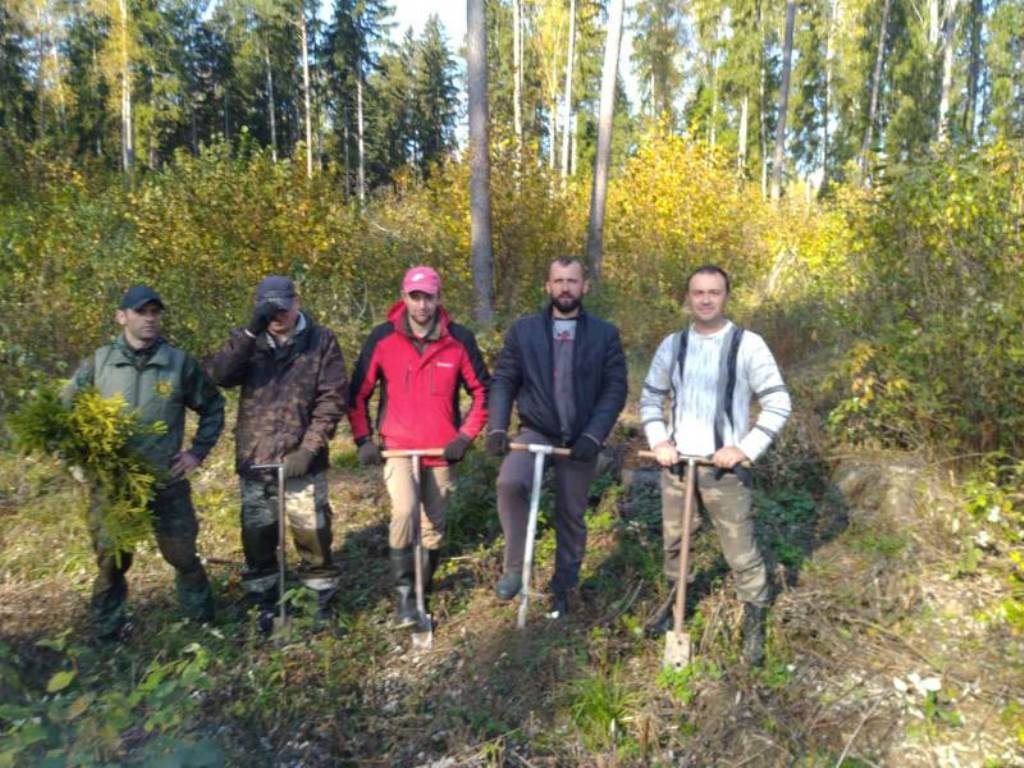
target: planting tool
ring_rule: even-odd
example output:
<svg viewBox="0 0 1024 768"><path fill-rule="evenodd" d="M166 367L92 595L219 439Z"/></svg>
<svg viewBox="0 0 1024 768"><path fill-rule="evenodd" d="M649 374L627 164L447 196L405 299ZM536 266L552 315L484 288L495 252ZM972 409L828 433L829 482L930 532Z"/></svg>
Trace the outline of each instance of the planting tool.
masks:
<svg viewBox="0 0 1024 768"><path fill-rule="evenodd" d="M528 451L534 455L534 467L523 568L521 599L517 620L517 628L525 629L529 601L533 556L545 457L549 455L570 456L570 449L543 444L510 443L509 449L515 451Z"/></svg>
<svg viewBox="0 0 1024 768"><path fill-rule="evenodd" d="M278 587L279 613L273 619L272 637L279 638L285 634L290 625L290 619L286 613L285 601L286 581L286 512L285 489L285 466L283 462L252 465L252 470L264 470L276 472L277 478L278 516L278 545L277 549L278 565Z"/></svg>
<svg viewBox="0 0 1024 768"><path fill-rule="evenodd" d="M412 648L416 651L430 650L433 644L432 617L426 612L425 599L425 590L423 565L420 516L422 503L422 495L420 469L420 458L425 457L443 457L444 451L440 448L433 449L405 450L384 450L381 454L383 458L411 458L413 478L416 495L413 517L415 590L418 619L412 631Z"/></svg>

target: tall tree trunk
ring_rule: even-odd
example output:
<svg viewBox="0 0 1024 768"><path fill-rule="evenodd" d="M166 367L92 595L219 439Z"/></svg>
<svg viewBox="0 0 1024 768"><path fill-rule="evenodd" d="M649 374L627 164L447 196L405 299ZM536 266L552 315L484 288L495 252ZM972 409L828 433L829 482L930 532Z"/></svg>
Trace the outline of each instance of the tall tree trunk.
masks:
<svg viewBox="0 0 1024 768"><path fill-rule="evenodd" d="M54 87L56 91L58 102L58 120L61 134L65 135L67 130L66 119L66 101L63 83L62 68L53 21L49 13L45 13L45 17L48 33L50 48L50 54L53 61L54 73Z"/></svg>
<svg viewBox="0 0 1024 768"><path fill-rule="evenodd" d="M946 9L943 21L943 32L942 43L943 65L938 120L938 132L937 139L940 144L948 141L949 115L952 95L955 54L954 40L957 23L957 12L958 0L946 0Z"/></svg>
<svg viewBox="0 0 1024 768"><path fill-rule="evenodd" d="M41 6L36 7L36 80L37 124L38 138L43 139L46 133L46 117L45 68L44 61L46 45L45 38L45 30L43 22Z"/></svg>
<svg viewBox="0 0 1024 768"><path fill-rule="evenodd" d="M829 183L829 124L833 102L832 94L833 84L834 50L834 36L841 10L841 0L832 0L828 5L827 28L826 37L825 78L824 113L822 123L822 157L821 161L822 171L821 186L818 193L822 194L827 191Z"/></svg>
<svg viewBox="0 0 1024 768"><path fill-rule="evenodd" d="M269 44L265 44L265 57L266 79L268 98L269 125L271 141L272 159L276 164L278 158L278 149L276 127L275 100L273 77L270 54Z"/></svg>
<svg viewBox="0 0 1024 768"><path fill-rule="evenodd" d="M610 0L608 12L608 25L602 72L598 133L588 229L587 258L592 270L592 278L595 283L600 282L603 257L603 229L610 161L618 60L621 42L624 7L624 0Z"/></svg>
<svg viewBox="0 0 1024 768"><path fill-rule="evenodd" d="M358 164L357 171L357 196L360 204L364 203L366 195L364 126L363 95L362 69L360 64L356 73L356 108L357 160Z"/></svg>
<svg viewBox="0 0 1024 768"><path fill-rule="evenodd" d="M977 136L976 121L981 48L981 34L983 22L983 11L982 0L972 0L971 5L970 24L970 56L967 77L967 88L964 118L964 133L970 143L975 143Z"/></svg>
<svg viewBox="0 0 1024 768"><path fill-rule="evenodd" d="M767 118L767 104L766 91L767 71L765 51L765 35L763 14L760 1L757 6L757 25L759 32L759 46L758 50L759 64L759 90L758 94L759 124L759 148L761 165L760 174L762 197L768 199Z"/></svg>
<svg viewBox="0 0 1024 768"><path fill-rule="evenodd" d="M513 87L514 129L517 149L517 153L521 156L523 148L522 94L522 0L513 0Z"/></svg>
<svg viewBox="0 0 1024 768"><path fill-rule="evenodd" d="M299 20L303 76L303 88L305 115L305 133L307 178L312 178L313 170L312 151L312 122L310 96L310 85L307 28L304 8L300 3L300 22Z"/></svg>
<svg viewBox="0 0 1024 768"><path fill-rule="evenodd" d="M120 31L121 37L122 135L122 171L128 175L132 175L135 159L133 123L132 119L132 97L128 50L129 50L128 11L126 0L120 0L121 27Z"/></svg>
<svg viewBox="0 0 1024 768"><path fill-rule="evenodd" d="M741 100L741 109L738 136L738 146L737 167L738 171L741 175L745 173L747 160L747 150L749 126L749 94L745 91Z"/></svg>
<svg viewBox="0 0 1024 768"><path fill-rule="evenodd" d="M785 158L785 131L786 127L790 81L794 29L796 9L794 0L787 0L783 56L783 65L779 99L774 153L771 196L772 200L779 200L782 192L782 182Z"/></svg>
<svg viewBox="0 0 1024 768"><path fill-rule="evenodd" d="M571 138L570 153L571 163L569 173L570 176L575 177L577 173L578 135L579 116L577 112L573 117L571 124Z"/></svg>
<svg viewBox="0 0 1024 768"><path fill-rule="evenodd" d="M570 159L569 154L570 148L570 135L571 129L570 125L572 114L572 77L574 65L576 16L576 0L570 0L570 17L567 58L564 91L561 175L564 180L569 175Z"/></svg>
<svg viewBox="0 0 1024 768"><path fill-rule="evenodd" d="M878 46L872 82L872 86L867 121L860 159L860 171L864 184L867 180L868 161L873 139L873 131L877 113L883 67L891 0L884 0L882 16L880 25Z"/></svg>
<svg viewBox="0 0 1024 768"><path fill-rule="evenodd" d="M485 327L492 326L494 317L494 302L493 291L494 271L491 228L490 175L489 140L489 120L487 94L487 59L485 5L484 0L467 0L467 65L470 148L470 174L471 258L475 297L475 320Z"/></svg>
<svg viewBox="0 0 1024 768"><path fill-rule="evenodd" d="M548 167L551 171L555 170L557 163L557 157L556 152L558 136L558 127L557 123L558 109L557 98L551 102L549 109L549 144Z"/></svg>
<svg viewBox="0 0 1024 768"><path fill-rule="evenodd" d="M716 26L715 43L715 48L712 54L711 101L711 108L709 116L709 143L712 150L716 147L717 139L718 84L718 32Z"/></svg>
<svg viewBox="0 0 1024 768"><path fill-rule="evenodd" d="M350 119L348 103L346 103L343 113L343 147L344 169L344 191L345 201L347 202L351 195L351 178L350 155L350 127L349 123Z"/></svg>

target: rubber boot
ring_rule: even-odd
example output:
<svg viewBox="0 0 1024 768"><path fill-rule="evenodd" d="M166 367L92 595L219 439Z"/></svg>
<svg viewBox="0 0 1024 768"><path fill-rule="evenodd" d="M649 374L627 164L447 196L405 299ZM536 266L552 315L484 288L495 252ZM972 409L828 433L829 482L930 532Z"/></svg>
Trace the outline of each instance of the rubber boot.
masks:
<svg viewBox="0 0 1024 768"><path fill-rule="evenodd" d="M763 665L765 657L765 626L767 614L767 606L744 602L741 628L742 640L741 653L745 662L752 667L759 667Z"/></svg>
<svg viewBox="0 0 1024 768"><path fill-rule="evenodd" d="M396 610L396 618L395 622L398 627L407 627L415 625L418 619L415 594L415 563L413 546L400 549L390 549L390 559L395 588Z"/></svg>
<svg viewBox="0 0 1024 768"><path fill-rule="evenodd" d="M499 600L508 601L516 597L519 593L522 587L522 572L519 570L510 570L503 573L495 586L495 591Z"/></svg>
<svg viewBox="0 0 1024 768"><path fill-rule="evenodd" d="M673 623L677 584L676 580L668 580L669 590L668 595L655 612L645 623L644 630L647 636L653 638L662 636L671 629Z"/></svg>
<svg viewBox="0 0 1024 768"><path fill-rule="evenodd" d="M431 594L433 591L433 577L436 570L440 563L440 550L431 550L423 549L424 577L424 590L425 594Z"/></svg>

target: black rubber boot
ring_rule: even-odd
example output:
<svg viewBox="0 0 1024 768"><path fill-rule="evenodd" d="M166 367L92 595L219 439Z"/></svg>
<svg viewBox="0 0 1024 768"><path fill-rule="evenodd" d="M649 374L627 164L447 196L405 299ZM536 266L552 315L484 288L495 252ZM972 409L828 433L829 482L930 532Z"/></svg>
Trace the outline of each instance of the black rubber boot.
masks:
<svg viewBox="0 0 1024 768"><path fill-rule="evenodd" d="M744 603L741 629L742 639L741 653L745 662L752 667L759 667L763 665L765 657L765 628L767 613L767 606L750 603Z"/></svg>
<svg viewBox="0 0 1024 768"><path fill-rule="evenodd" d="M570 608L569 595L567 590L556 589L551 592L548 603L547 610L547 617L552 620L558 621L567 619L570 612Z"/></svg>
<svg viewBox="0 0 1024 768"><path fill-rule="evenodd" d="M400 549L390 549L390 559L395 587L396 611L396 618L395 622L398 627L407 627L415 625L418 619L415 594L415 563L413 546Z"/></svg>
<svg viewBox="0 0 1024 768"><path fill-rule="evenodd" d="M431 550L423 549L423 566L424 590L425 594L431 594L433 591L433 577L440 562L440 550Z"/></svg>
<svg viewBox="0 0 1024 768"><path fill-rule="evenodd" d="M518 570L509 570L502 575L495 586L495 591L498 598L503 601L509 601L516 597L519 593L522 587L522 573Z"/></svg>

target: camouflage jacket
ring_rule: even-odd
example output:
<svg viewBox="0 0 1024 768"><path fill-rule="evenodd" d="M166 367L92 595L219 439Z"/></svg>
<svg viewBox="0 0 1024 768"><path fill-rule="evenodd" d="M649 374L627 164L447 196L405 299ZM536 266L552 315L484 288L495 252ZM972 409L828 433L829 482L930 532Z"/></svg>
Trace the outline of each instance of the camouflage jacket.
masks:
<svg viewBox="0 0 1024 768"><path fill-rule="evenodd" d="M83 361L63 393L69 399L84 389L95 386L103 397L123 396L128 405L137 410L142 424L164 422L168 428L164 434L140 436L133 447L160 472L167 470L174 456L181 450L185 431L185 409L194 410L199 416L199 423L189 451L200 460L204 459L217 442L224 425L224 398L193 357L160 339L144 352L137 352L129 346L122 335L110 344L101 347Z"/></svg>
<svg viewBox="0 0 1024 768"><path fill-rule="evenodd" d="M303 446L315 455L309 472L324 470L328 465L328 444L347 408L347 377L342 353L334 334L305 315L305 326L284 346L273 344L268 334L253 338L242 329L236 330L211 359L209 367L213 380L223 387L241 387L236 430L236 471L241 475L254 478L260 475L250 470L251 465L281 461L287 454Z"/></svg>

